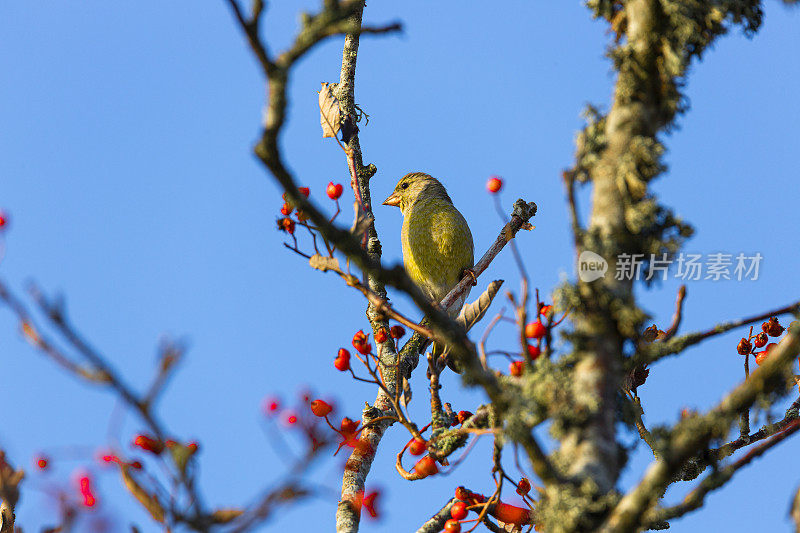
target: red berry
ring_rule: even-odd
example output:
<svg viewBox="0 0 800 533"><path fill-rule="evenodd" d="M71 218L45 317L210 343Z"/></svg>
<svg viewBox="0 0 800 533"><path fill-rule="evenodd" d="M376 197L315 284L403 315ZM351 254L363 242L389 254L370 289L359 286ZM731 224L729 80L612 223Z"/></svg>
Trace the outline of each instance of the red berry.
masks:
<svg viewBox="0 0 800 533"><path fill-rule="evenodd" d="M6 229L9 220L7 215L4 211L0 210L0 231Z"/></svg>
<svg viewBox="0 0 800 533"><path fill-rule="evenodd" d="M762 328L769 336L776 337L780 336L784 332L784 328L780 325L777 317L771 317L768 321L762 324Z"/></svg>
<svg viewBox="0 0 800 533"><path fill-rule="evenodd" d="M324 417L331 413L332 408L327 402L318 399L311 402L310 405L311 410L315 416L320 417Z"/></svg>
<svg viewBox="0 0 800 533"><path fill-rule="evenodd" d="M517 377L522 375L524 368L524 363L521 361L512 361L509 366L509 373L513 376Z"/></svg>
<svg viewBox="0 0 800 533"><path fill-rule="evenodd" d="M334 365L337 370L344 372L350 369L350 362L348 358L336 357L334 363Z"/></svg>
<svg viewBox="0 0 800 533"><path fill-rule="evenodd" d="M530 510L525 508L518 507L501 502L496 502L494 509L489 513L493 516L503 522L519 526L530 523Z"/></svg>
<svg viewBox="0 0 800 533"><path fill-rule="evenodd" d="M375 339L376 343L384 343L389 338L389 334L388 334L386 329L381 327L375 335Z"/></svg>
<svg viewBox="0 0 800 533"><path fill-rule="evenodd" d="M425 452L427 448L427 444L425 440L417 438L413 439L408 448L410 454L416 456L420 455Z"/></svg>
<svg viewBox="0 0 800 533"><path fill-rule="evenodd" d="M450 511L451 517L455 520L463 520L468 515L467 504L462 501L456 501L451 507Z"/></svg>
<svg viewBox="0 0 800 533"><path fill-rule="evenodd" d="M457 417L458 422L462 424L468 419L473 416L473 413L463 410L458 412Z"/></svg>
<svg viewBox="0 0 800 533"><path fill-rule="evenodd" d="M307 187L298 187L298 191L304 196L307 198L309 197L310 193L310 189Z"/></svg>
<svg viewBox="0 0 800 533"><path fill-rule="evenodd" d="M289 203L284 203L280 210L281 214L285 216L289 216L293 210L293 207L288 204Z"/></svg>
<svg viewBox="0 0 800 533"><path fill-rule="evenodd" d="M516 492L520 495L525 495L530 491L531 487L529 480L526 478L522 478L517 486Z"/></svg>
<svg viewBox="0 0 800 533"><path fill-rule="evenodd" d="M289 234L293 234L295 230L295 222L291 218L285 217L280 222L280 227Z"/></svg>
<svg viewBox="0 0 800 533"><path fill-rule="evenodd" d="M352 343L353 347L360 353L364 355L371 354L372 348L368 340L368 336L362 331L364 330L360 330L354 335Z"/></svg>
<svg viewBox="0 0 800 533"><path fill-rule="evenodd" d="M395 325L390 328L390 333L393 338L398 339L404 336L405 334L405 330L403 327L399 325Z"/></svg>
<svg viewBox="0 0 800 533"><path fill-rule="evenodd" d="M737 346L737 353L741 355L746 355L750 353L752 346L748 339L742 338Z"/></svg>
<svg viewBox="0 0 800 533"><path fill-rule="evenodd" d="M294 425L298 420L297 416L294 414L289 414L286 418L286 423L290 425Z"/></svg>
<svg viewBox="0 0 800 533"><path fill-rule="evenodd" d="M334 184L333 182L329 182L326 191L327 194L330 199L335 200L342 196L343 188L342 184Z"/></svg>
<svg viewBox="0 0 800 533"><path fill-rule="evenodd" d="M539 356L541 352L539 347L535 345L531 344L530 343L527 347L527 349L528 353L532 360L536 360Z"/></svg>
<svg viewBox="0 0 800 533"><path fill-rule="evenodd" d="M46 456L38 456L35 461L36 465L39 469L43 470L47 469L49 460Z"/></svg>
<svg viewBox="0 0 800 533"><path fill-rule="evenodd" d="M767 351L760 351L762 352L757 352L753 355L755 355L755 362L759 365L763 364L763 363L766 359L768 354Z"/></svg>
<svg viewBox="0 0 800 533"><path fill-rule="evenodd" d="M488 191L493 194L499 192L503 185L503 183L499 176L491 176L487 182L486 186Z"/></svg>
<svg viewBox="0 0 800 533"><path fill-rule="evenodd" d="M537 319L536 321L528 323L525 328L525 334L527 338L534 338L538 339L541 338L545 335L546 329L544 325Z"/></svg>
<svg viewBox="0 0 800 533"><path fill-rule="evenodd" d="M768 341L768 337L766 333L762 332L755 336L754 340L754 344L756 348L760 348L764 347L767 343Z"/></svg>
<svg viewBox="0 0 800 533"><path fill-rule="evenodd" d="M461 533L461 525L458 520L450 519L446 521L443 532L448 533Z"/></svg>
<svg viewBox="0 0 800 533"><path fill-rule="evenodd" d="M80 492L84 499L83 505L87 507L91 507L95 505L96 501L92 491L90 478L85 475L79 478L79 484Z"/></svg>
<svg viewBox="0 0 800 533"><path fill-rule="evenodd" d="M136 436L132 444L156 455L158 455L164 450L164 444L161 440L144 434L141 434Z"/></svg>
<svg viewBox="0 0 800 533"><path fill-rule="evenodd" d="M551 305L544 305L539 309L539 314L548 318L552 317L553 311L553 309Z"/></svg>

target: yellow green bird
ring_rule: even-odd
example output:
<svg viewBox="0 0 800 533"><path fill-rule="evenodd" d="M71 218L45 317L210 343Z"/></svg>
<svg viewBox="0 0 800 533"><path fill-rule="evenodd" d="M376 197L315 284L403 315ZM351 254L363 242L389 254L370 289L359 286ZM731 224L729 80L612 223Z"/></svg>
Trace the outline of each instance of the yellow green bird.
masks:
<svg viewBox="0 0 800 533"><path fill-rule="evenodd" d="M400 208L404 218L401 233L404 266L409 275L432 302L439 303L458 282L467 270L474 266L474 248L472 235L466 220L453 204L444 186L436 179L426 173L412 172L400 179L393 192L382 204ZM469 289L448 309L451 316L457 316L469 293Z"/></svg>

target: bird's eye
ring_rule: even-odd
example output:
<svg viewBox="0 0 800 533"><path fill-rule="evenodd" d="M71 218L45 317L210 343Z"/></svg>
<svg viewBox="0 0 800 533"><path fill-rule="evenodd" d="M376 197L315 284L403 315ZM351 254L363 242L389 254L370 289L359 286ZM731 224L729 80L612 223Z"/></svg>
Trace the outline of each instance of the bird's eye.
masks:
<svg viewBox="0 0 800 533"><path fill-rule="evenodd" d="M407 189L409 185L408 182L404 182L406 183L401 184L401 188L403 189Z"/></svg>

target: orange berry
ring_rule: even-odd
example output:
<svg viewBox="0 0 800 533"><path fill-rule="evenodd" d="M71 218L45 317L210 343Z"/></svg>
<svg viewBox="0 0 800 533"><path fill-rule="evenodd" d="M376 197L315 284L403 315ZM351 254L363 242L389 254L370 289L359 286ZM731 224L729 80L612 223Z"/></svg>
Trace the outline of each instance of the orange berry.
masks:
<svg viewBox="0 0 800 533"><path fill-rule="evenodd" d="M293 207L289 204L288 203L284 203L280 210L281 214L285 216L289 216L293 210Z"/></svg>
<svg viewBox="0 0 800 533"><path fill-rule="evenodd" d="M486 186L488 191L493 194L497 193L502 189L503 183L500 177L496 176L490 176L487 182Z"/></svg>
<svg viewBox="0 0 800 533"><path fill-rule="evenodd" d="M285 217L287 218L282 219L280 223L283 230L290 234L293 234L295 230L295 222L291 218Z"/></svg>
<svg viewBox="0 0 800 533"><path fill-rule="evenodd" d="M427 448L427 444L425 440L416 438L411 441L411 442L408 448L410 454L416 456L420 455L425 452Z"/></svg>
<svg viewBox="0 0 800 533"><path fill-rule="evenodd" d="M335 200L342 196L343 188L342 184L335 184L331 181L328 185L326 191L327 194L330 199Z"/></svg>
<svg viewBox="0 0 800 533"><path fill-rule="evenodd" d="M513 376L517 377L521 376L524 370L524 362L520 361L512 361L509 366L509 373Z"/></svg>
<svg viewBox="0 0 800 533"><path fill-rule="evenodd" d="M501 502L497 502L490 514L502 522L514 524L519 526L531 523L530 522L530 510L526 508L522 508Z"/></svg>
<svg viewBox="0 0 800 533"><path fill-rule="evenodd" d="M538 339L543 337L546 333L546 329L539 319L535 321L531 322L526 325L525 330L525 334L527 338L534 338Z"/></svg>
<svg viewBox="0 0 800 533"><path fill-rule="evenodd" d="M389 338L389 334L388 334L386 329L381 327L375 335L375 342L378 343L384 343Z"/></svg>
<svg viewBox="0 0 800 533"><path fill-rule="evenodd" d="M311 410L314 415L321 418L326 416L332 412L332 407L326 402L322 400L318 399L311 402L310 405Z"/></svg>
<svg viewBox="0 0 800 533"><path fill-rule="evenodd" d="M468 515L467 504L462 501L457 501L451 506L450 513L452 518L456 520L463 520Z"/></svg>
<svg viewBox="0 0 800 533"><path fill-rule="evenodd" d="M753 355L755 355L755 362L759 365L763 364L763 363L766 359L768 355L767 351L765 350L766 351L757 352Z"/></svg>
<svg viewBox="0 0 800 533"><path fill-rule="evenodd" d="M418 475L422 478L437 474L439 470L435 460L429 455L427 455L418 460L413 469Z"/></svg>

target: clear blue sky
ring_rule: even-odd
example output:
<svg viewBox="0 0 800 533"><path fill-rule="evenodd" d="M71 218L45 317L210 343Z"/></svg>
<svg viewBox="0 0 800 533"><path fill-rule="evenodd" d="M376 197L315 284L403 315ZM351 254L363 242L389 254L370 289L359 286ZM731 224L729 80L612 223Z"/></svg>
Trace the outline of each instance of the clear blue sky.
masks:
<svg viewBox="0 0 800 533"><path fill-rule="evenodd" d="M376 391L333 370L332 357L365 323L363 299L334 278L310 270L300 258L284 250L273 224L281 204L280 192L251 155L265 95L260 73L223 2L2 2L0 10L0 206L12 216L0 276L18 290L31 278L48 291L65 293L71 318L132 382L143 388L150 376L160 336L187 338L192 349L160 404L161 417L178 436L201 441L201 482L209 502L225 507L250 501L285 465L266 439L258 406L267 393L292 397L305 385L338 400L352 417ZM416 1L369 4L368 22L403 21L404 35L362 39L356 99L371 118L361 135L366 161L378 165L373 194L382 199L405 172L422 169L440 178L471 225L478 250L484 251L500 227L484 185L490 173L505 177L504 203L523 197L539 204L535 231L519 241L535 286L547 295L564 275L574 275L560 170L570 165L584 104L607 105L614 77L604 53L610 36L579 2L511 2L493 5ZM692 108L666 140L669 172L654 185L664 200L699 230L685 249L702 253L760 252L765 258L756 282L689 282L684 331L778 306L797 299L797 150L800 14L771 1L762 31L750 41L737 32L720 40L693 69L687 89ZM87 462L67 459L61 449L90 449L109 443L106 430L115 402L109 394L80 384L27 346L7 309L0 310L0 446L30 471L18 512L19 523L32 532L55 518L45 490ZM673 531L787 531L789 495L798 486L795 440L740 473L730 488L709 497L707 508L673 524ZM290 167L327 209L323 188L330 180L346 182L347 168L336 144L320 138L316 91L321 81L337 81L342 39L331 39L301 62L290 89L292 102L283 144ZM648 424L675 421L682 406L707 408L742 376L734 333L656 366L641 392ZM490 492L488 441L481 443L456 474L410 484L394 473L394 455L407 435L395 427L382 445L369 485L384 488L384 522L365 522L363 531L414 529L449 498L458 484ZM336 497L324 497L280 513L270 530L331 530ZM105 511L120 518L116 531L131 522L156 531L111 472L97 478ZM286 45L297 28L297 12L318 7L315 1L272 2L263 31L275 51ZM388 262L401 260L398 210L379 208L377 224ZM640 295L660 326L669 322L677 284L674 280ZM472 409L483 400L480 392L460 390L450 375L444 397L459 409ZM518 276L507 253L486 274L517 288ZM338 487L341 460L322 462L313 474L330 488ZM32 457L41 450L55 456L55 470L48 478L29 470ZM638 479L649 455L640 445L622 480L626 487ZM130 416L119 435L125 442L142 427ZM424 385L418 381L416 413L424 417ZM496 336L497 345L513 346L510 328Z"/></svg>

